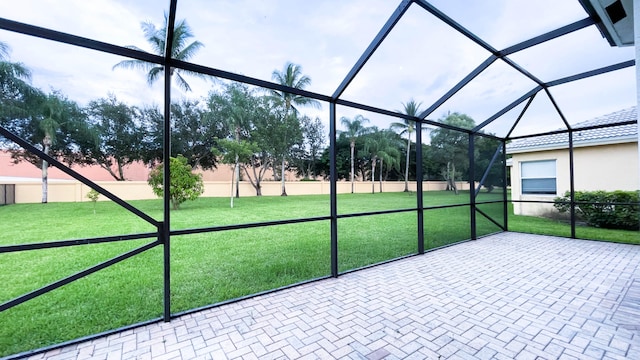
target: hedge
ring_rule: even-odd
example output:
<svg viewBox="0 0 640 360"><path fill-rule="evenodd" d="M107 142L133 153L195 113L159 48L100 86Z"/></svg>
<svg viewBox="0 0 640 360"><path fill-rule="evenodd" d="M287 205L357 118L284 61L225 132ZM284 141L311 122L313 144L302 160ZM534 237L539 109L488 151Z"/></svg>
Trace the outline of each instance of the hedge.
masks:
<svg viewBox="0 0 640 360"><path fill-rule="evenodd" d="M575 191L576 214L590 226L613 229L640 230L640 191L625 191L618 190L614 191ZM557 197L554 202L554 206L561 213L570 211L570 193L568 190L563 197Z"/></svg>

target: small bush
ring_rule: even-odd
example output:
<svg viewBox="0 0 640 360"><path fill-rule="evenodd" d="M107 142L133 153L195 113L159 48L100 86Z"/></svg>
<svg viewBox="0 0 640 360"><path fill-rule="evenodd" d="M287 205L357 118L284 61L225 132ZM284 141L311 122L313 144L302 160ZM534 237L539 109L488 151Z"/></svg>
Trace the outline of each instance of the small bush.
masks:
<svg viewBox="0 0 640 360"><path fill-rule="evenodd" d="M100 195L101 194L94 189L91 189L86 195L86 196L93 204L93 209L94 215L96 212L96 203Z"/></svg>
<svg viewBox="0 0 640 360"><path fill-rule="evenodd" d="M623 191L617 190L612 192L602 191L575 191L576 214L590 226L613 229L640 230L640 191ZM561 213L570 211L570 192L566 192L563 197L556 197L554 207Z"/></svg>
<svg viewBox="0 0 640 360"><path fill-rule="evenodd" d="M174 210L178 210L181 203L190 200L196 200L204 191L202 175L193 173L191 168L188 164L186 158L181 155L170 158L170 171L171 175L170 184L170 201ZM164 195L163 188L163 164L160 164L150 172L148 182L155 194L160 197Z"/></svg>

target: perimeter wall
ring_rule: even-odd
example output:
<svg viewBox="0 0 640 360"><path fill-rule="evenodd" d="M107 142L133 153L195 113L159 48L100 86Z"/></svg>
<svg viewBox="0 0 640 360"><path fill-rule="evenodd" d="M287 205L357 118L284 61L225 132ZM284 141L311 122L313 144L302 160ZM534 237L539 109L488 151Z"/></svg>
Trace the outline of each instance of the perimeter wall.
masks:
<svg viewBox="0 0 640 360"><path fill-rule="evenodd" d="M65 180L49 180L48 197L48 202L77 202L90 201L86 196L91 189L87 186L77 181ZM156 199L149 185L144 181L97 181L96 183L124 200L133 200ZM287 195L328 195L330 191L330 183L326 181L288 181L286 185ZM42 196L42 188L40 180L18 182L10 185L15 185L15 203L40 203ZM204 181L204 191L203 197L226 197L231 195L230 182L213 181ZM277 196L281 194L281 181L262 181L262 196ZM382 186L383 192L402 192L404 188L404 181L383 182ZM423 186L424 191L437 191L446 189L446 181L424 181ZM239 187L241 197L256 196L256 192L250 183L242 181ZM372 182L355 182L355 193L372 193ZM342 181L337 183L337 193L351 193L351 183ZM469 190L469 184L465 182L457 182L458 190ZM409 191L416 191L416 182L409 182ZM376 181L374 186L375 192L379 192L379 182ZM102 195L98 201L108 200Z"/></svg>

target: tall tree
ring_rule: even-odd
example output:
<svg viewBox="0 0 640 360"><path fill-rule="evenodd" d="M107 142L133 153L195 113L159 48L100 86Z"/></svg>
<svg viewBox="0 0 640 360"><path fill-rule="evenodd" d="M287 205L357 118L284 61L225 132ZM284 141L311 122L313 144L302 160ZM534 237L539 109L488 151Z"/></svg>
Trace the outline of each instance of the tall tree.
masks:
<svg viewBox="0 0 640 360"><path fill-rule="evenodd" d="M335 146L336 152L336 179L341 180L349 180L350 176L350 144L344 133L342 133L337 137ZM324 179L329 179L331 174L330 169L330 159L329 148L327 147L323 149L323 150L318 163L318 170Z"/></svg>
<svg viewBox="0 0 640 360"><path fill-rule="evenodd" d="M111 93L108 97L91 101L86 108L90 123L95 132L95 146L88 154L94 159L95 163L108 172L116 181L125 181L124 167L142 158L141 144L144 137L144 132L137 118L138 109L117 100L116 96Z"/></svg>
<svg viewBox="0 0 640 360"><path fill-rule="evenodd" d="M10 47L6 43L0 42L0 124L16 134L25 127L25 122L31 121L31 117L39 112L39 108L44 100L44 94L38 89L31 86L31 73L29 69L21 63L9 62Z"/></svg>
<svg viewBox="0 0 640 360"><path fill-rule="evenodd" d="M274 106L272 99L268 97L257 98L258 102L253 118L250 132L247 139L250 143L254 144L254 152L249 158L247 162L241 165L247 178L256 191L256 196L261 196L261 182L270 166L272 166L277 145L274 145L278 139L282 139L281 135L283 130L280 114Z"/></svg>
<svg viewBox="0 0 640 360"><path fill-rule="evenodd" d="M171 155L181 154L186 158L189 165L193 168L201 168L205 170L216 168L217 158L211 151L212 147L217 147L216 139L225 137L228 131L224 122L220 121L209 109L196 100L184 99L171 104ZM164 118L161 111L156 107L145 107L138 112L139 122L143 124L145 136L141 145L143 149L142 158L146 164L155 164L162 161L163 138L163 130Z"/></svg>
<svg viewBox="0 0 640 360"><path fill-rule="evenodd" d="M198 50L204 46L200 41L196 41L188 42L194 36L187 22L183 19L175 22L171 53L171 58L182 61L186 61L193 57ZM142 22L141 26L146 39L151 46L154 54L164 56L165 47L168 22L168 16L165 12L163 25L160 29L150 22ZM163 74L164 66L135 59L124 60L114 65L113 68L140 69L147 72L147 81L150 86ZM183 77L182 73L202 78L205 76L193 71L171 68L170 75L175 79L178 86L186 91L191 91L191 87ZM141 51L145 50L133 45L129 45L128 48Z"/></svg>
<svg viewBox="0 0 640 360"><path fill-rule="evenodd" d="M350 163L351 167L350 172L351 189L351 193L354 193L354 187L355 173L354 169L355 163L355 151L356 143L359 137L368 133L370 129L364 125L370 122L367 118L359 114L352 119L345 117L340 117L341 124L347 129L339 133L346 135L348 137L350 144Z"/></svg>
<svg viewBox="0 0 640 360"><path fill-rule="evenodd" d="M456 183L456 179L460 173L464 173L468 170L469 162L468 152L469 136L466 132L459 131L443 128L439 128L431 132L431 146L434 151L436 156L442 160L445 165L443 172L444 177L447 182L447 190L451 190L458 194ZM475 125L475 121L467 115L454 112L441 119L440 122L446 124L466 129L472 129Z"/></svg>
<svg viewBox="0 0 640 360"><path fill-rule="evenodd" d="M271 97L280 103L284 110L281 118L283 123L297 121L297 116L298 112L297 106L310 106L316 108L322 107L317 100L290 93L285 91L281 91L271 90ZM272 74L272 79L281 85L300 90L304 89L311 83L311 79L307 76L302 74L302 69L300 65L287 62L282 71L274 70ZM281 195L286 197L285 178L285 168L286 152L282 152L281 157L281 179L282 183L281 187L282 191ZM289 147L294 143L290 140L290 135L285 127L283 144L290 144Z"/></svg>
<svg viewBox="0 0 640 360"><path fill-rule="evenodd" d="M81 108L74 102L68 99L58 91L45 95L38 91L31 96L29 103L29 108L25 117L10 119L7 127L18 136L35 145L39 145L42 151L46 154L70 165L77 163L85 163L85 159L78 151L78 139L88 136L86 117ZM41 169L42 173L42 203L48 203L48 172L49 162L22 148L9 147L14 162L26 161Z"/></svg>
<svg viewBox="0 0 640 360"><path fill-rule="evenodd" d="M237 144L230 144L226 143L219 149L225 154L224 163L233 164L232 185L232 194L235 180L235 197L239 197L240 164L247 161L247 159L242 161L241 157L247 150L248 143L244 142L248 135L257 104L255 96L251 90L246 85L239 83L232 83L225 86L222 93L211 91L207 103L208 109L211 115L223 123L228 130L229 136ZM235 160L230 163L227 157L229 153L235 154Z"/></svg>
<svg viewBox="0 0 640 360"><path fill-rule="evenodd" d="M400 129L400 134L407 134L406 158L405 169L405 183L404 192L408 192L409 169L410 157L411 136L415 129L415 124L413 120L403 119L403 122L395 122L391 124L392 128L396 129ZM410 99L407 103L402 103L403 107L403 111L400 112L410 116L415 117L420 113L420 109L421 103L417 103L414 99Z"/></svg>
<svg viewBox="0 0 640 360"><path fill-rule="evenodd" d="M260 150L255 143L242 139L238 140L224 139L220 139L218 142L220 149L212 149L213 153L221 157L221 161L226 164L234 164L234 170L232 173L231 185L230 206L232 209L234 206L234 196L238 197L237 189L238 183L236 181L236 191L234 194L234 180L240 175L235 173L239 170L239 163L248 163L253 155Z"/></svg>
<svg viewBox="0 0 640 360"><path fill-rule="evenodd" d="M324 144L326 140L326 133L322 122L318 116L313 120L306 115L301 118L301 122L303 137L303 143L294 150L295 156L293 157L294 163L297 173L305 179L316 179L318 174L319 160L324 149Z"/></svg>
<svg viewBox="0 0 640 360"><path fill-rule="evenodd" d="M382 192L382 170L385 161L391 165L398 163L400 155L397 144L395 144L392 135L398 136L391 130L380 130L376 127L372 127L372 132L365 137L364 152L369 154L371 162L371 171L372 193L375 193L375 171L378 160L380 161L380 174L379 179L380 185L379 192Z"/></svg>

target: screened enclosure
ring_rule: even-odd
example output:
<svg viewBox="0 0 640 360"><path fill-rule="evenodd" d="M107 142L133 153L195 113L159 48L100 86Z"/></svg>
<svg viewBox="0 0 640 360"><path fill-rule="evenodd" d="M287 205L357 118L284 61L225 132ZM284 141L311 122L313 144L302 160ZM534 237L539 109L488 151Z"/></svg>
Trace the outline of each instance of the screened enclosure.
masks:
<svg viewBox="0 0 640 360"><path fill-rule="evenodd" d="M629 129L625 143L635 143L635 156L616 177L636 179L630 191L638 190L637 114L582 126L585 121L636 105L634 47L611 46L596 12L587 1L408 1L283 1L239 2L186 0L129 2L106 1L57 4L25 1L3 8L0 20L1 70L0 151L16 162L29 162L44 173L54 167L100 194L98 202L61 203L42 185L43 204L0 205L0 279L5 286L0 295L0 336L0 356L17 354L154 322L262 293L325 278L504 231L547 233L575 238L620 241L586 227L579 210L593 202L577 199L576 176L594 164L573 159L578 136L603 129ZM161 200L132 200L109 190L80 170L91 165L112 172L113 179L126 180L127 166L137 162L158 170L163 180L171 179L172 168L161 164L167 159L181 157L194 169L217 172L229 166L225 196L205 195L174 210L172 186L163 186ZM517 143L561 134L554 150L566 152L566 158L528 158L517 163L522 198L512 194ZM552 225L514 213L514 207L538 205L565 207L564 217ZM608 202L632 220L640 215L637 196ZM619 234L627 242L640 243L637 228ZM303 186L326 183L327 189L313 193ZM278 189L277 195L266 193L269 183Z"/></svg>

